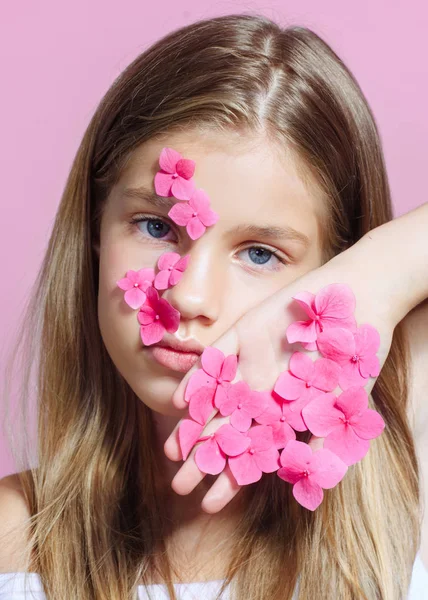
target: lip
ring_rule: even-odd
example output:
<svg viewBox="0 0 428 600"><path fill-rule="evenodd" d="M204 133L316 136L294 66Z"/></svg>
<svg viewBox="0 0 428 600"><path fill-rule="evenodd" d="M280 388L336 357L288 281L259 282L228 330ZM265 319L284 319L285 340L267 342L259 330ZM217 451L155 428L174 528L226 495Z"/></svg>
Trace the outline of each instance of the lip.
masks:
<svg viewBox="0 0 428 600"><path fill-rule="evenodd" d="M181 341L171 336L172 337L166 336L155 345L157 346L170 349L184 353L195 353L200 355L204 350L204 346L199 343L196 339L192 338L187 339Z"/></svg>
<svg viewBox="0 0 428 600"><path fill-rule="evenodd" d="M152 358L162 365L175 371L185 373L191 369L200 357L200 354L196 352L184 352L159 344L146 347L146 348Z"/></svg>

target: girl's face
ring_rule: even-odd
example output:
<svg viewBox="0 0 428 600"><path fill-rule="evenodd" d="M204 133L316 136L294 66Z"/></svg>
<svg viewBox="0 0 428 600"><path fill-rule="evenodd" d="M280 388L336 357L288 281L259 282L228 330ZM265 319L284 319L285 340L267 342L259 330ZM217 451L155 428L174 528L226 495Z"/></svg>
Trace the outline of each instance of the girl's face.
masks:
<svg viewBox="0 0 428 600"><path fill-rule="evenodd" d="M134 152L119 181L109 195L101 222L99 256L100 261L98 309L101 334L106 347L117 368L140 399L150 408L158 413L180 418L183 413L172 405L171 398L184 373L159 364L151 354L152 346L143 346L136 312L125 303L124 292L115 283L129 271L149 267L156 269L158 259L164 252L176 252L182 256L190 254L190 261L179 283L158 293L181 313L179 328L174 334L164 334L179 341L191 339L200 343L202 347L211 345L247 311L298 277L321 264L320 215L323 205L319 192L309 190L298 175L291 156L283 154L263 140L251 140L240 135L198 134L191 132L159 137L144 143ZM198 240L191 240L184 227L176 225L167 215L169 208L160 208L150 201L148 194L155 196L154 177L159 169L159 157L163 147L170 147L196 162L194 177L196 188L202 188L210 198L210 206L220 217ZM130 189L145 190L141 198L125 192ZM180 202L174 197L169 197L171 203Z"/></svg>

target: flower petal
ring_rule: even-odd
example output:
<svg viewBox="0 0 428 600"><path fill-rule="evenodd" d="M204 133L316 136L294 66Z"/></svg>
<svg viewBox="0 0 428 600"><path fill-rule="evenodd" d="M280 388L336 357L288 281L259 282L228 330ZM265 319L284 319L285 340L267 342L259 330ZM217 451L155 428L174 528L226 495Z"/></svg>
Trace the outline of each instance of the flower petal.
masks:
<svg viewBox="0 0 428 600"><path fill-rule="evenodd" d="M380 336L378 332L375 328L367 324L365 324L360 326L355 334L355 342L356 354L364 356L376 354L380 346Z"/></svg>
<svg viewBox="0 0 428 600"><path fill-rule="evenodd" d="M180 176L172 180L171 191L174 197L181 200L189 200L191 197L195 189L195 183L193 179L188 180Z"/></svg>
<svg viewBox="0 0 428 600"><path fill-rule="evenodd" d="M237 355L232 354L225 357L220 373L220 377L224 380L231 381L235 378L237 370L237 366L238 362Z"/></svg>
<svg viewBox="0 0 428 600"><path fill-rule="evenodd" d="M314 375L312 383L315 388L328 392L333 391L338 386L339 376L341 371L341 367L338 363L327 358L320 358L314 362Z"/></svg>
<svg viewBox="0 0 428 600"><path fill-rule="evenodd" d="M259 451L263 451L268 449L274 445L273 439L273 435L272 430L270 426L262 425L256 425L248 430L247 434L251 440L251 447L258 452Z"/></svg>
<svg viewBox="0 0 428 600"><path fill-rule="evenodd" d="M169 269L170 266L174 266L180 258L179 254L175 252L164 252L159 258L157 264L158 269L162 270Z"/></svg>
<svg viewBox="0 0 428 600"><path fill-rule="evenodd" d="M262 476L262 471L257 466L252 455L247 451L235 457L229 457L228 462L230 469L238 484L239 485L247 485L260 480Z"/></svg>
<svg viewBox="0 0 428 600"><path fill-rule="evenodd" d="M189 403L189 413L192 418L200 424L205 425L208 419L214 410L212 388L208 386L203 386L197 390L190 396Z"/></svg>
<svg viewBox="0 0 428 600"><path fill-rule="evenodd" d="M212 394L213 398L217 385L216 381L211 376L207 374L205 370L201 368L196 370L191 376L188 381L185 391L185 401L189 402L191 396L202 386L206 386L212 389Z"/></svg>
<svg viewBox="0 0 428 600"><path fill-rule="evenodd" d="M280 477L284 480L290 483L296 483L302 476L302 472L306 469L308 469L311 461L313 452L308 444L295 440L290 440L280 455L280 463L283 468Z"/></svg>
<svg viewBox="0 0 428 600"><path fill-rule="evenodd" d="M297 321L289 325L286 331L286 337L289 343L302 342L308 343L313 342L317 339L317 334L314 320L307 320L305 321Z"/></svg>
<svg viewBox="0 0 428 600"><path fill-rule="evenodd" d="M178 329L180 321L180 312L173 307L166 299L160 297L158 304L158 313L163 325L168 332L174 332Z"/></svg>
<svg viewBox="0 0 428 600"><path fill-rule="evenodd" d="M304 507L312 511L314 511L322 502L324 494L322 488L310 477L302 477L293 487L292 493L295 499Z"/></svg>
<svg viewBox="0 0 428 600"><path fill-rule="evenodd" d="M156 289L161 290L168 289L169 286L170 272L171 271L163 270L157 273L154 280L154 287L156 287Z"/></svg>
<svg viewBox="0 0 428 600"><path fill-rule="evenodd" d="M361 438L355 434L352 426L349 425L338 428L328 435L324 441L324 448L329 449L340 458L349 466L358 462L366 455L369 449L370 442Z"/></svg>
<svg viewBox="0 0 428 600"><path fill-rule="evenodd" d="M295 400L302 395L306 388L305 382L298 378L294 376L288 371L283 371L278 377L274 385L274 390L278 395L287 400Z"/></svg>
<svg viewBox="0 0 428 600"><path fill-rule="evenodd" d="M192 420L188 419L183 419L180 424L178 432L179 444L181 449L183 460L186 460L191 450L195 444L203 430L203 426L196 422Z"/></svg>
<svg viewBox="0 0 428 600"><path fill-rule="evenodd" d="M154 322L157 313L150 305L146 303L140 307L140 309L137 315L137 320L141 325L146 326Z"/></svg>
<svg viewBox="0 0 428 600"><path fill-rule="evenodd" d="M173 286L177 284L181 279L183 275L183 272L175 269L170 272L170 276L169 281L170 286Z"/></svg>
<svg viewBox="0 0 428 600"><path fill-rule="evenodd" d="M157 195L167 197L172 197L171 189L171 185L173 180L172 175L161 171L158 171L155 175L154 180L154 184L155 190Z"/></svg>
<svg viewBox="0 0 428 600"><path fill-rule="evenodd" d="M239 432L231 424L224 424L216 431L215 436L220 447L227 456L235 456L244 452L249 448L251 441L249 437Z"/></svg>
<svg viewBox="0 0 428 600"><path fill-rule="evenodd" d="M323 288L316 294L315 301L316 312L322 317L331 317L337 319L341 319L349 317L355 310L356 301L354 294L348 285L334 283Z"/></svg>
<svg viewBox="0 0 428 600"><path fill-rule="evenodd" d="M377 377L380 372L380 363L378 358L375 354L371 356L364 356L360 358L359 365L359 370L362 377Z"/></svg>
<svg viewBox="0 0 428 600"><path fill-rule="evenodd" d="M226 456L219 446L214 437L205 441L197 448L195 455L195 461L199 469L204 473L216 475L223 471L226 464Z"/></svg>
<svg viewBox="0 0 428 600"><path fill-rule="evenodd" d="M311 320L315 319L316 314L315 309L315 294L308 292L299 292L292 298L297 301L299 305L303 308L310 318Z"/></svg>
<svg viewBox="0 0 428 600"><path fill-rule="evenodd" d="M177 161L175 169L177 174L184 179L189 180L194 175L195 169L195 161L191 159L185 158L181 158Z"/></svg>
<svg viewBox="0 0 428 600"><path fill-rule="evenodd" d="M297 439L296 438L295 430L285 421L278 421L272 424L271 426L273 434L274 444L277 449L281 449L285 447L289 441Z"/></svg>
<svg viewBox="0 0 428 600"><path fill-rule="evenodd" d="M292 374L305 382L311 381L314 373L314 363L311 358L307 355L298 351L293 353L290 359L289 364L289 369Z"/></svg>
<svg viewBox="0 0 428 600"><path fill-rule="evenodd" d="M350 357L355 354L355 345L354 336L352 332L346 329L338 327L339 328L330 328L318 334L317 344L319 350L324 357L339 363L341 365L348 363Z"/></svg>
<svg viewBox="0 0 428 600"><path fill-rule="evenodd" d="M146 299L146 293L140 289L134 287L125 292L124 297L125 301L131 308L136 309L140 308L144 303Z"/></svg>
<svg viewBox="0 0 428 600"><path fill-rule="evenodd" d="M339 385L343 390L347 390L351 387L362 387L366 384L368 379L363 377L360 372L359 363L350 361L342 365L341 371L339 375Z"/></svg>
<svg viewBox="0 0 428 600"><path fill-rule="evenodd" d="M225 356L223 352L217 348L213 346L206 346L201 356L202 368L210 375L215 378L219 378L220 376Z"/></svg>
<svg viewBox="0 0 428 600"><path fill-rule="evenodd" d="M251 416L245 411L237 408L231 413L231 417L230 421L231 425L241 432L245 432L249 430L250 426L251 426L252 420Z"/></svg>
<svg viewBox="0 0 428 600"><path fill-rule="evenodd" d="M143 324L140 328L140 333L142 341L146 345L151 345L159 342L162 338L165 332L165 328L161 323L157 321L145 326Z"/></svg>
<svg viewBox="0 0 428 600"><path fill-rule="evenodd" d="M367 393L363 387L353 386L342 392L336 399L335 404L338 409L341 410L347 419L353 418L354 416L358 418L368 407L368 397Z"/></svg>
<svg viewBox="0 0 428 600"><path fill-rule="evenodd" d="M186 230L192 240L195 240L201 237L206 230L206 228L197 216L191 218L189 222L187 223Z"/></svg>
<svg viewBox="0 0 428 600"><path fill-rule="evenodd" d="M316 398L307 404L302 410L302 415L305 423L309 429L315 436L324 437L337 428L342 426L343 422L343 413L335 407L336 396L332 393L328 393Z"/></svg>
<svg viewBox="0 0 428 600"><path fill-rule="evenodd" d="M281 465L279 459L279 453L274 444L273 446L263 451L259 451L254 454L254 459L256 464L259 469L265 473L270 473L278 470Z"/></svg>
<svg viewBox="0 0 428 600"><path fill-rule="evenodd" d="M323 488L326 489L330 489L336 486L342 479L346 473L348 468L346 464L335 454L326 448L322 448L314 452L310 467L311 475L311 479Z"/></svg>
<svg viewBox="0 0 428 600"><path fill-rule="evenodd" d="M385 423L381 415L376 410L368 409L360 416L351 418L351 424L357 436L364 439L373 439L379 436L383 431L385 427Z"/></svg>
<svg viewBox="0 0 428 600"><path fill-rule="evenodd" d="M177 224L181 226L186 226L192 217L193 212L191 208L187 202L176 202L168 212L168 216Z"/></svg>
<svg viewBox="0 0 428 600"><path fill-rule="evenodd" d="M177 151L169 147L164 147L161 151L159 158L159 164L161 168L168 173L172 174L176 172L176 165L178 161L182 158L181 154Z"/></svg>

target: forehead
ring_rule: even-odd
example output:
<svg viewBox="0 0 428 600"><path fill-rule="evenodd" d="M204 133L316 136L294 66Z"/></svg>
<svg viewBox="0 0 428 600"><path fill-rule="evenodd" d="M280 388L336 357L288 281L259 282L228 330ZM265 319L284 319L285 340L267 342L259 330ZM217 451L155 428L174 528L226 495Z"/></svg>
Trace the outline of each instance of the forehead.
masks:
<svg viewBox="0 0 428 600"><path fill-rule="evenodd" d="M220 216L219 224L226 228L235 227L241 223L253 223L291 227L303 233L315 244L319 241L319 224L323 203L319 189L306 177L301 176L301 165L288 149L275 146L264 139L248 138L237 132L220 134L212 132L197 133L193 132L181 132L153 138L140 145L129 157L116 187L119 193L128 188L142 186L154 190L153 179L159 168L159 156L163 147L171 147L182 155L195 161L195 172L193 177L197 188L202 188L209 195L212 207Z"/></svg>

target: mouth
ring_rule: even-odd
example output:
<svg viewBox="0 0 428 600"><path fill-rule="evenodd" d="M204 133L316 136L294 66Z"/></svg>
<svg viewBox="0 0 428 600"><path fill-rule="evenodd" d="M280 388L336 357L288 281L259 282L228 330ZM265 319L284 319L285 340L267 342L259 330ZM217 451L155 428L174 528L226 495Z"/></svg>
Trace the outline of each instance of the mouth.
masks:
<svg viewBox="0 0 428 600"><path fill-rule="evenodd" d="M147 346L146 349L151 357L160 364L175 371L185 373L191 369L200 357L200 354L196 352L185 352L177 350L167 346L152 345L154 346Z"/></svg>

